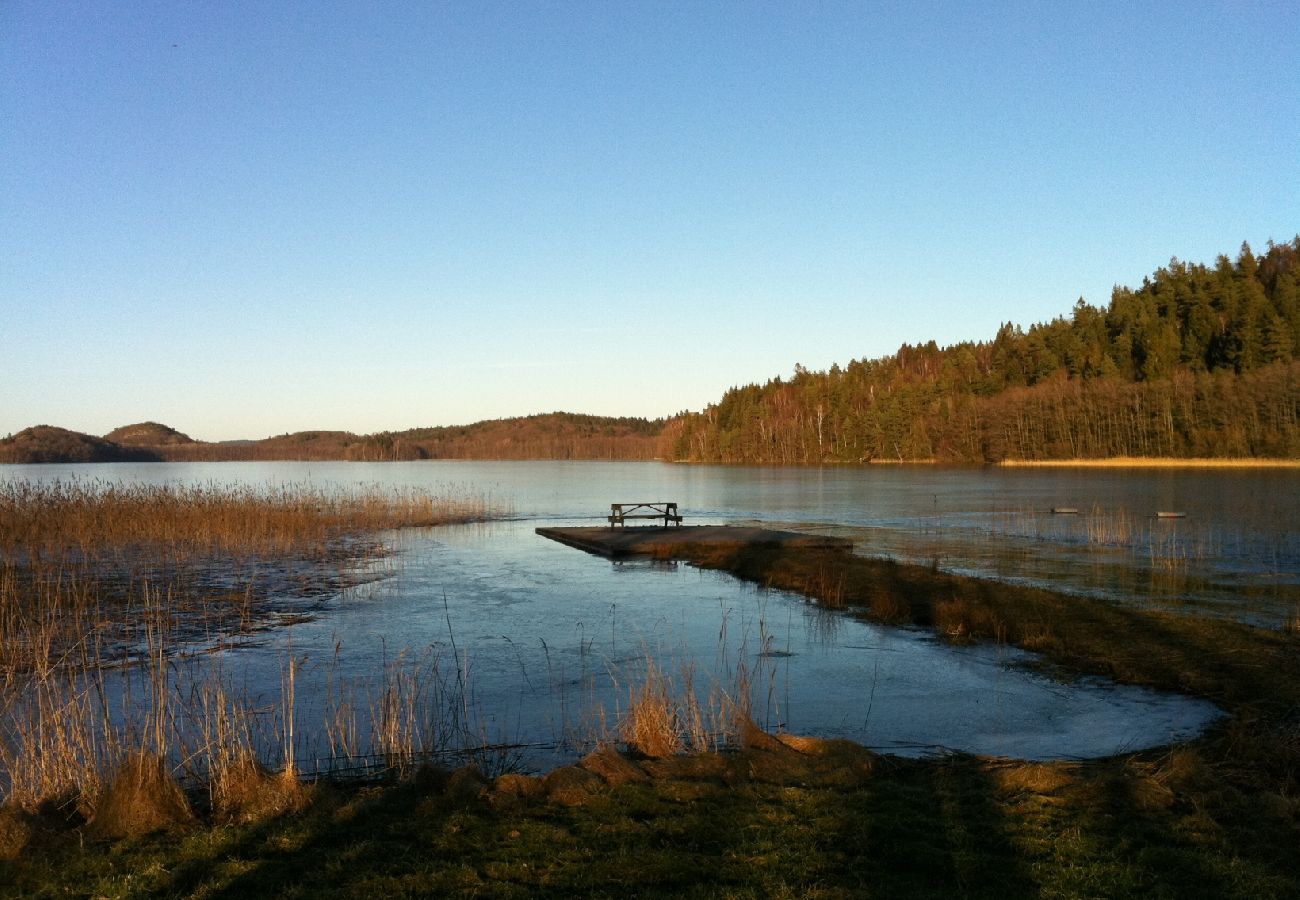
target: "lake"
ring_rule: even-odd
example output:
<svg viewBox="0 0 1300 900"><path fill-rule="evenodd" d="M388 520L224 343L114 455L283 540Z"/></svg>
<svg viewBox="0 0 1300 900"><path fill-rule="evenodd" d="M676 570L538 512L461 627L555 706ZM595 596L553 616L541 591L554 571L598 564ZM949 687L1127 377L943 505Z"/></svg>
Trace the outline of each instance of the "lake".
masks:
<svg viewBox="0 0 1300 900"><path fill-rule="evenodd" d="M345 684L357 693L352 706L374 705L388 671L423 672L425 692L455 687L460 714L486 742L507 746L525 766L538 767L571 757L611 729L651 663L682 688L689 678L697 693L734 692L743 678L759 724L806 734L846 737L888 752L917 754L948 750L1037 758L1093 757L1188 738L1216 717L1210 704L1091 679L1062 684L1024 667L1031 655L1009 647L947 647L922 630L881 627L716 573L649 561L616 563L547 541L532 532L538 525L597 524L615 501L676 501L688 524L758 523L850 537L860 554L931 563L949 571L1064 589L1084 603L1104 600L1196 610L1277 626L1300 606L1300 472L1277 470L952 469L927 467L783 468L688 466L655 463L426 461L406 463L231 463L0 467L0 478L331 486L411 486L489 495L515 510L510 521L391 535L394 556L377 563L373 581L328 597L286 603L283 625L190 659L189 666L219 666L251 697L283 691L287 657L296 660L300 758L320 756L327 741L320 726ZM1179 511L1185 518L1156 519L1156 511Z"/></svg>

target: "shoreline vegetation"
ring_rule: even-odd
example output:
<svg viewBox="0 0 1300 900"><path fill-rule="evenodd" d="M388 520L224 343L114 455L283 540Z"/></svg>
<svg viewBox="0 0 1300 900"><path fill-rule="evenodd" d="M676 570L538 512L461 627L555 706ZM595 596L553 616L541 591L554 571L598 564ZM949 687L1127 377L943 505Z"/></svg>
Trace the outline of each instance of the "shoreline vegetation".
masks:
<svg viewBox="0 0 1300 900"><path fill-rule="evenodd" d="M560 412L451 426L361 435L339 431L308 431L253 440L207 443L152 421L122 427L99 437L42 424L0 439L0 463L144 461L530 459L645 460L738 464L814 465L933 460L944 464L1043 463L1143 459L1300 460L1300 240L1299 236L1257 255L1244 242L1234 260L1220 254L1212 266L1172 259L1135 288L1117 287L1105 308L1079 301L1067 314L1026 329L1006 322L992 338L940 347L933 341L903 345L893 355L812 371L795 364L793 376L733 388L705 409L664 418L603 417Z"/></svg>
<svg viewBox="0 0 1300 900"><path fill-rule="evenodd" d="M1001 468L1260 468L1283 469L1300 468L1300 457L1236 456L1151 456L1069 457L1030 459L967 460L936 457L870 457L859 459L829 458L783 462L705 459L656 455L654 442L660 438L654 428L668 428L672 423L648 422L646 433L610 437L602 450L596 452L582 436L555 437L562 451L529 453L521 442L512 453L488 450L440 455L425 450L411 451L400 441L386 442L387 450L368 449L373 436L308 432L255 441L212 444L189 440L168 444L119 445L108 440L51 426L35 426L0 441L0 464L46 464L140 462L334 461L369 462L433 460L531 461L555 460L668 462L686 464L876 466L945 466L992 465ZM464 427L469 433L491 425L494 431L508 432L519 420L501 420ZM129 430L174 430L156 423L142 423Z"/></svg>
<svg viewBox="0 0 1300 900"><path fill-rule="evenodd" d="M1242 458L1205 458L1114 457L1102 459L1005 460L996 465L1006 468L1060 467L1081 468L1266 468L1289 469L1300 468L1300 459Z"/></svg>
<svg viewBox="0 0 1300 900"><path fill-rule="evenodd" d="M276 625L312 619L322 599L383 576L389 551L380 535L394 530L474 523L509 516L511 509L480 496L406 489L329 490L305 486L270 488L58 482L0 482L0 798L30 812L52 805L101 822L97 809L112 772L145 754L160 764L181 764L186 773L215 787L228 769L268 743L260 732L283 730L282 769L294 772L293 685L300 663L288 657L283 704L267 716L220 667L217 655ZM362 751L353 739L368 711L388 722L381 697L374 709L354 709L341 697L336 712L338 744L350 756ZM397 753L414 735L379 727L375 752ZM382 686L399 694L413 687L414 666L381 674L398 680ZM426 689L444 686L435 668Z"/></svg>
<svg viewBox="0 0 1300 900"><path fill-rule="evenodd" d="M0 896L375 896L379 895L564 896L634 892L646 896L1295 896L1300 881L1300 625L1278 629L1089 600L843 553L745 548L697 553L688 563L801 594L836 613L929 630L948 643L988 641L1034 650L1054 678L1103 677L1210 699L1226 714L1204 737L1178 745L1090 761L1037 763L954 754L912 761L879 755L849 742L762 732L748 716L742 684L697 691L690 673L658 673L652 660L602 747L579 762L541 775L516 772L489 751L452 771L430 763L424 751L482 737L464 717L462 671L455 665L390 666L370 690L339 691L330 745L353 757L366 730L386 774L380 778L306 777L292 737L294 689L310 672L286 658L279 708L257 743L254 715L220 678L174 691L171 643L181 620L240 602L243 592L193 599L198 580L182 576L223 561L315 561L326 576L380 552L365 543L370 527L433 524L428 498L322 497L291 490L270 500L212 489L64 487L11 487L4 497L0 706L8 785L0 815ZM144 714L130 726L100 719L109 682L132 672ZM133 622L131 666L117 666L110 634ZM495 514L472 497L446 520L472 521ZM189 714L202 727L188 733L175 724ZM139 565L125 581L101 575Z"/></svg>

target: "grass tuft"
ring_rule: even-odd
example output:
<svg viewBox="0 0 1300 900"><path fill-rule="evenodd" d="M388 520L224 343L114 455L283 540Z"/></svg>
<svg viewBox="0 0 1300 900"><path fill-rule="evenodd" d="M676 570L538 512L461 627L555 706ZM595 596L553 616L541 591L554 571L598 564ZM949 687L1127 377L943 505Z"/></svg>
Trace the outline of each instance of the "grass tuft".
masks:
<svg viewBox="0 0 1300 900"><path fill-rule="evenodd" d="M130 753L96 801L87 831L90 837L100 840L142 836L156 831L182 828L194 824L196 820L187 798L171 775L163 758L155 754L139 751Z"/></svg>
<svg viewBox="0 0 1300 900"><path fill-rule="evenodd" d="M620 725L620 734L630 749L649 757L664 757L676 755L684 750L683 729L678 707L671 695L670 683L649 660L645 677L639 686L631 690L629 708Z"/></svg>

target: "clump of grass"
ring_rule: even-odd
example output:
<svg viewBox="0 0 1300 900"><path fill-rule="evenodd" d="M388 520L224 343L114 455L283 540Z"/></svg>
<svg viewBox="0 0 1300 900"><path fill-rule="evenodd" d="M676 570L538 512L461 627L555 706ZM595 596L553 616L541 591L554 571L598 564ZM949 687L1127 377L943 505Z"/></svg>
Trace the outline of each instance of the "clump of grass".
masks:
<svg viewBox="0 0 1300 900"><path fill-rule="evenodd" d="M682 752L684 747L682 718L677 705L671 696L669 685L652 661L648 664L645 677L640 686L631 690L629 708L620 726L621 736L630 749L650 757L666 757Z"/></svg>
<svg viewBox="0 0 1300 900"><path fill-rule="evenodd" d="M910 604L902 597L895 593L887 591L877 591L870 595L868 605L873 617L879 621L889 624L902 624L910 621L912 612Z"/></svg>
<svg viewBox="0 0 1300 900"><path fill-rule="evenodd" d="M1300 634L1300 606L1297 606L1289 617L1283 622L1282 630L1291 634Z"/></svg>
<svg viewBox="0 0 1300 900"><path fill-rule="evenodd" d="M127 755L119 769L96 802L88 833L96 839L104 839L139 836L160 830L183 827L196 821L184 792L169 773L167 764L161 756L143 751L133 751Z"/></svg>
<svg viewBox="0 0 1300 900"><path fill-rule="evenodd" d="M22 854L32 836L32 829L26 820L25 814L14 805L0 806L0 860L15 860Z"/></svg>
<svg viewBox="0 0 1300 900"><path fill-rule="evenodd" d="M938 600L934 605L934 626L939 633L954 643L962 643L982 639L993 639L1004 643L1007 636L1007 627L988 606L978 603L967 597L955 596L946 600Z"/></svg>
<svg viewBox="0 0 1300 900"><path fill-rule="evenodd" d="M1050 623L1043 621L1029 621L1020 623L1018 630L1018 644L1025 649L1033 651L1042 651L1050 647L1056 639L1055 634Z"/></svg>
<svg viewBox="0 0 1300 900"><path fill-rule="evenodd" d="M278 773L273 773L266 768L251 750L245 750L238 755L228 758L212 773L210 783L213 811L219 821L254 821L302 809L307 803L309 791L298 779L293 771L287 768Z"/></svg>
<svg viewBox="0 0 1300 900"><path fill-rule="evenodd" d="M1183 574L1187 572L1189 548L1186 542L1180 540L1177 532L1171 532L1163 534L1153 532L1149 538L1150 563L1153 571L1170 576Z"/></svg>
<svg viewBox="0 0 1300 900"><path fill-rule="evenodd" d="M830 609L845 609L845 574L842 568L822 564L807 577L799 592L816 600L822 605Z"/></svg>
<svg viewBox="0 0 1300 900"><path fill-rule="evenodd" d="M702 753L734 745L750 717L752 706L752 686L749 666L744 662L742 649L742 660L711 685L704 696L697 690L694 666L684 662L677 677L666 674L648 650L644 655L645 672L640 681L629 689L629 706L618 722L618 734L629 750L648 757L663 758L687 752Z"/></svg>

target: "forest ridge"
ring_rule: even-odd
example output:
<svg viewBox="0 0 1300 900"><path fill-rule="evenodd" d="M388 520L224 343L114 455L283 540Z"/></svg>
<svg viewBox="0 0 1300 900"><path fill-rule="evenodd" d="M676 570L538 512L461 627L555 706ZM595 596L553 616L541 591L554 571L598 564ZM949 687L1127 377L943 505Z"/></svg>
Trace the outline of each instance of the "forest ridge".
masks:
<svg viewBox="0 0 1300 900"><path fill-rule="evenodd" d="M1297 296L1299 236L1289 244L1272 245L1259 257L1244 243L1235 261L1221 255L1212 267L1173 260L1134 289L1117 286L1106 309L1078 302L1069 315L1024 330L1006 323L991 341L965 342L941 349L934 342L903 346L893 355L814 373L796 365L794 377L734 388L702 412L684 414L665 424L664 455L674 459L734 463L796 463L931 460L956 462L1123 457L1297 457L1300 453L1300 306Z"/></svg>
<svg viewBox="0 0 1300 900"><path fill-rule="evenodd" d="M1172 260L1135 288L1117 287L1105 309L1079 301L1068 315L1027 329L1005 323L991 340L940 347L934 342L903 346L893 355L814 372L796 365L793 377L733 388L703 411L657 420L556 413L454 426L360 435L334 431L299 432L255 441L201 443L156 422L122 427L100 438L43 425L0 439L0 462L74 462L127 460L344 459L357 460L460 459L662 459L703 462L801 464L890 460L959 462L1126 457L1300 457L1300 300L1297 296L1299 237L1257 254L1245 243L1234 260L1222 254L1212 266Z"/></svg>

